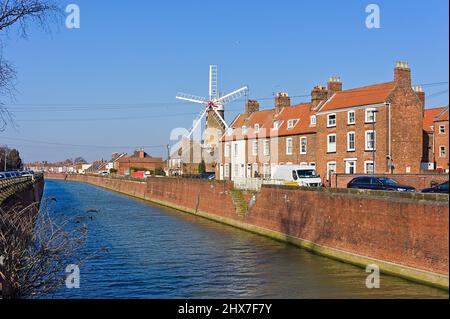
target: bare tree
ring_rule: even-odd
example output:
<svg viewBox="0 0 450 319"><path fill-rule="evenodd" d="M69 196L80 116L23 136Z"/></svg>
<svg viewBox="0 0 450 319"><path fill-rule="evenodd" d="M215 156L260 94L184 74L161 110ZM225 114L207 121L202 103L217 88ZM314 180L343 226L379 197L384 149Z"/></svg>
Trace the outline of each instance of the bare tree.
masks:
<svg viewBox="0 0 450 319"><path fill-rule="evenodd" d="M52 22L56 22L61 17L62 11L57 4L56 0L0 0L0 34L9 32L10 29L16 28L20 36L26 37L28 28L33 23L37 24L46 30ZM0 51L0 97L6 94L11 96L14 90L14 81L16 74L14 67L8 61L4 60ZM3 131L8 123L13 123L13 118L11 114L0 99L0 131Z"/></svg>
<svg viewBox="0 0 450 319"><path fill-rule="evenodd" d="M38 204L33 204L24 208L14 207L5 211L0 209L0 281L3 285L3 295L8 298L24 298L53 292L63 285L65 281L65 269L70 264L75 264L79 266L85 262L89 256L81 252L87 236L87 227L79 218L52 217L48 206L49 202L56 199L51 198L46 200L38 213Z"/></svg>

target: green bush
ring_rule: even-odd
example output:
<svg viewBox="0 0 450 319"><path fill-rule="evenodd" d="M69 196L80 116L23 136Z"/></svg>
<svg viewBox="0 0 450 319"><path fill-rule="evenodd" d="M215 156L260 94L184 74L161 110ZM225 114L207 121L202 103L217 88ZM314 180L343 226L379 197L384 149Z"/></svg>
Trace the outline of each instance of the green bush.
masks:
<svg viewBox="0 0 450 319"><path fill-rule="evenodd" d="M157 167L155 170L155 175L160 176L166 176L166 174L162 167ZM153 176L153 173L152 174Z"/></svg>

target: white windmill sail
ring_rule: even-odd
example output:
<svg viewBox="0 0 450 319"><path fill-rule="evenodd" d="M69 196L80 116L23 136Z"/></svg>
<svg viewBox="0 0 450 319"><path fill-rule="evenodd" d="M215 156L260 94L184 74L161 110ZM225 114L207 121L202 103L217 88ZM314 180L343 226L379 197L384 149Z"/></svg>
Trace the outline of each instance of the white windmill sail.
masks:
<svg viewBox="0 0 450 319"><path fill-rule="evenodd" d="M219 97L218 88L218 69L217 65L210 65L209 76L209 97L207 98L185 93L178 93L176 96L177 99L185 101L204 105L204 109L196 118L192 127L189 131L186 137L190 138L195 130L200 126L202 120L208 113L208 111L213 110L214 116L225 131L229 128L219 111L223 110L224 105L236 100L247 94L248 89L247 85L241 88L223 96Z"/></svg>

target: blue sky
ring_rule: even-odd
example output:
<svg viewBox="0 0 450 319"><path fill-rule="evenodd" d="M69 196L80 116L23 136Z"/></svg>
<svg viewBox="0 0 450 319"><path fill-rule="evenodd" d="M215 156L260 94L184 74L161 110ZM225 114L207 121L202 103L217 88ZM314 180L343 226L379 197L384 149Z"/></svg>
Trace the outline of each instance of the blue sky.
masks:
<svg viewBox="0 0 450 319"><path fill-rule="evenodd" d="M37 28L31 28L28 39L18 38L14 32L2 37L3 57L15 64L18 73L16 101L5 101L15 115L18 129L9 128L0 134L0 143L18 147L25 161L45 160L54 161L83 156L88 160L110 157L112 151L131 151L132 147L166 145L171 130L176 127L189 127L199 109L197 105L178 103L174 95L179 91L207 96L208 64L219 64L219 84L221 91L226 92L245 84L250 86L250 98L268 98L261 101L263 107L271 107L273 91L287 91L291 96L307 95L315 84L325 84L329 75L341 76L345 88L392 80L395 60L407 60L412 68L413 83L420 84L447 82L443 84L426 86L427 107L447 105L449 69L448 1L376 1L381 10L381 29L365 28L366 7L371 1L198 1L135 1L75 0L64 4L77 3L81 10L81 29L68 31L63 24L49 34ZM226 119L230 122L244 107L244 101L227 104ZM166 155L165 147L153 147L146 150L153 155ZM298 97L293 102L307 101L307 97Z"/></svg>

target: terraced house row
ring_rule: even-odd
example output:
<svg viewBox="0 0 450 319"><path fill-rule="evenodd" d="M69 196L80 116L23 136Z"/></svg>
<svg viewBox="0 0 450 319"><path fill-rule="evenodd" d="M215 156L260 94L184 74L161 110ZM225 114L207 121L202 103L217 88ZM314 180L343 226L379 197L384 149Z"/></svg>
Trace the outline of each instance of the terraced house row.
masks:
<svg viewBox="0 0 450 319"><path fill-rule="evenodd" d="M413 87L411 81L411 71L407 62L397 62L394 71L393 81L345 90L339 77L330 77L326 87L318 85L312 89L310 102L292 105L288 94L283 92L276 95L274 108L261 110L257 100L247 100L245 112L237 116L221 139L220 146L220 163L216 166L217 176L221 179L232 179L248 177L259 177L270 178L274 166L285 164L305 164L314 165L325 182L329 180L332 173L363 174L370 174L374 172L378 174L419 173L424 169L437 169L448 170L448 131L448 107L433 111L425 109L425 94L421 86ZM428 151L431 143L433 150Z"/></svg>

